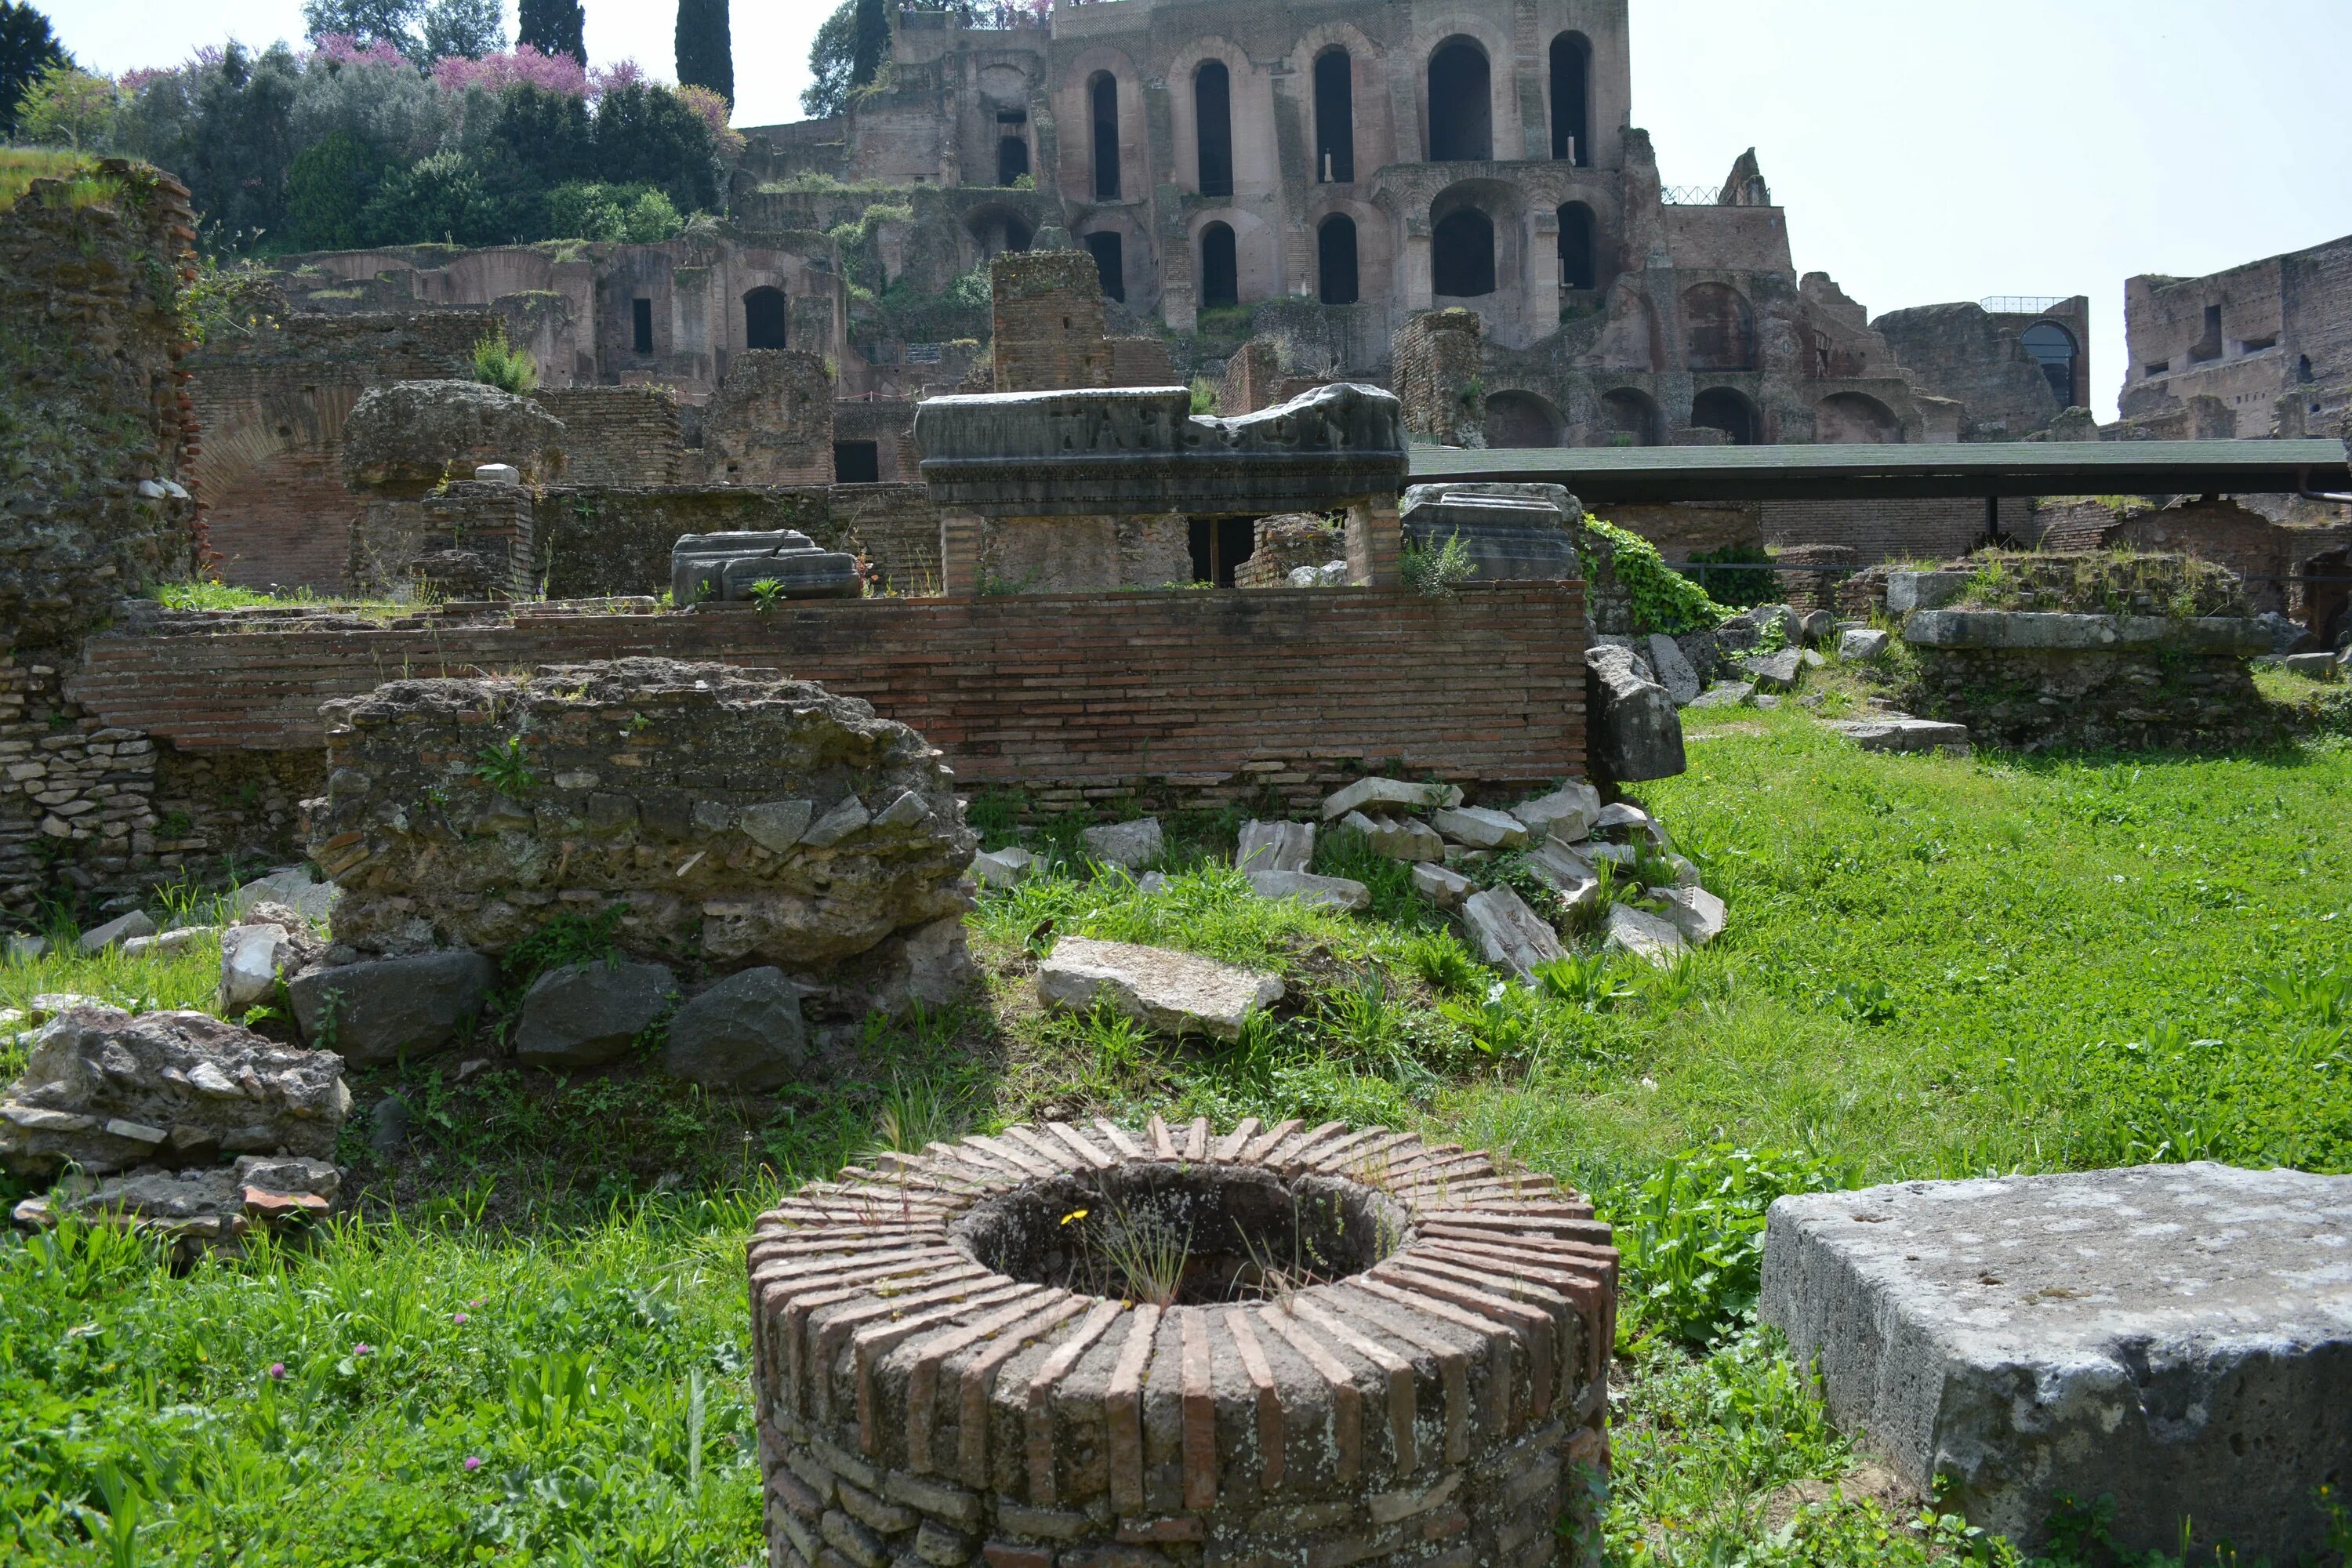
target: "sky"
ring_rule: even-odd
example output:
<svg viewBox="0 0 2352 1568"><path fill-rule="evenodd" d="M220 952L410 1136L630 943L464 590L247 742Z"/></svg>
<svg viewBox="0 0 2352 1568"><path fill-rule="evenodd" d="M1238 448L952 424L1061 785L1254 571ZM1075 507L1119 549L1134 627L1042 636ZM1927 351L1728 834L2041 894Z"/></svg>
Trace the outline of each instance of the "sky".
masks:
<svg viewBox="0 0 2352 1568"><path fill-rule="evenodd" d="M1965 6L1911 0L1632 0L1634 123L1651 131L1667 184L1719 185L1738 153L1753 145L1788 220L1799 268L1825 271L1872 310L1994 296L2092 296L2097 413L2112 418L2124 367L2123 280L2137 273L2200 274L2352 234L2352 0L1976 0ZM58 34L86 67L108 70L171 63L229 35L255 44L301 34L299 0L48 0ZM810 39L835 0L734 0L738 125L796 120ZM585 0L592 64L630 58L669 76L675 9L669 0Z"/></svg>

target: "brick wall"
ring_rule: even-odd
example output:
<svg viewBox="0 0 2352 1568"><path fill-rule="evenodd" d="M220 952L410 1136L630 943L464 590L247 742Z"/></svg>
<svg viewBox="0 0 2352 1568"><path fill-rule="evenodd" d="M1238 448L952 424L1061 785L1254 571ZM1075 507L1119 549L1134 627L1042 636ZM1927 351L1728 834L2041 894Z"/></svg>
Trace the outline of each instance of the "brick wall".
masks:
<svg viewBox="0 0 2352 1568"><path fill-rule="evenodd" d="M1255 805L1268 793L1301 808L1362 768L1390 766L1503 792L1584 773L1582 595L1577 584L1476 589L1452 599L1349 590L1046 595L971 599L803 603L765 614L748 606L661 616L550 616L433 629L244 631L93 638L68 689L103 723L151 733L183 751L303 751L320 745L320 703L368 690L385 679L647 655L773 668L868 700L943 748L967 786L1026 786L1045 808L1141 793ZM1475 682L1431 680L1440 668L1476 669Z"/></svg>
<svg viewBox="0 0 2352 1568"><path fill-rule="evenodd" d="M675 485L686 477L684 442L677 394L667 385L580 386L538 393L538 403L565 425L565 478L574 486L655 487Z"/></svg>
<svg viewBox="0 0 2352 1568"><path fill-rule="evenodd" d="M1394 337L1391 386L1402 405L1402 419L1409 436L1445 446L1483 445L1483 404L1465 399L1464 393L1482 374L1481 321L1475 310L1454 309L1416 314Z"/></svg>
<svg viewBox="0 0 2352 1568"><path fill-rule="evenodd" d="M1112 356L1107 339L1098 272L1093 258L1083 250L1000 254L991 263L995 391L1016 392L1112 385Z"/></svg>
<svg viewBox="0 0 2352 1568"><path fill-rule="evenodd" d="M834 547L862 554L884 591L901 595L922 595L939 593L943 586L938 513L927 487L919 483L884 483L868 485L835 485L828 492Z"/></svg>
<svg viewBox="0 0 2352 1568"><path fill-rule="evenodd" d="M737 353L703 416L704 447L710 480L723 484L777 486L827 485L834 479L834 395L832 379L821 356L802 351L760 350Z"/></svg>
<svg viewBox="0 0 2352 1568"><path fill-rule="evenodd" d="M269 315L245 333L221 332L188 360L193 414L204 435L194 479L223 580L234 585L341 591L359 503L347 490L341 470L341 434L344 421L365 391L392 381L468 376L471 344L496 326L495 313L480 310Z"/></svg>
<svg viewBox="0 0 2352 1568"><path fill-rule="evenodd" d="M1763 536L1758 503L1617 503L1596 508L1595 515L1637 534L1654 545L1669 562L1687 561L1692 555L1739 545L1761 547Z"/></svg>

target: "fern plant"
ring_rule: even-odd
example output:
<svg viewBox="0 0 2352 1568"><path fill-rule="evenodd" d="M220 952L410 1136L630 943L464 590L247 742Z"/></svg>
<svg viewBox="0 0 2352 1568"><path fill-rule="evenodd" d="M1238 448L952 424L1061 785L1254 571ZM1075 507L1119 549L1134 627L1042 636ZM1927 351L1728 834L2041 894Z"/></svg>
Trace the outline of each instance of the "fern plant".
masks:
<svg viewBox="0 0 2352 1568"><path fill-rule="evenodd" d="M1455 595L1461 584L1475 576L1477 567L1457 531L1432 548L1424 548L1408 539L1400 554L1400 573L1407 590L1423 596L1444 598Z"/></svg>
<svg viewBox="0 0 2352 1568"><path fill-rule="evenodd" d="M535 357L526 350L517 349L509 342L502 322L473 344L472 352L473 379L517 396L529 396L538 390L539 374Z"/></svg>

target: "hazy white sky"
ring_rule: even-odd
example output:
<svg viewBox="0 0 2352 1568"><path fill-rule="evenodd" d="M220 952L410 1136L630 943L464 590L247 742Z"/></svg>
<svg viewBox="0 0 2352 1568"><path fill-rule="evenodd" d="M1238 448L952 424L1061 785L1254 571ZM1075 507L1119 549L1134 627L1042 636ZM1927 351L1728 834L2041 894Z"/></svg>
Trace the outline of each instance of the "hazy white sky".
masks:
<svg viewBox="0 0 2352 1568"><path fill-rule="evenodd" d="M2092 295L2097 329L2092 353L2102 416L2110 416L2123 366L2122 280L2137 272L2200 273L2352 233L2352 0L1978 0L1965 7L1906 0L1633 0L1635 122L1651 130L1669 184L1718 184L1739 152L1752 145L1789 218L1799 267L1827 271L1873 310L1991 295ZM50 0L58 33L85 65L109 70L170 63L231 35L253 44L301 34L299 0ZM734 0L739 125L797 119L809 39L836 0ZM672 69L672 0L587 0L587 43L596 63L631 57L666 77Z"/></svg>

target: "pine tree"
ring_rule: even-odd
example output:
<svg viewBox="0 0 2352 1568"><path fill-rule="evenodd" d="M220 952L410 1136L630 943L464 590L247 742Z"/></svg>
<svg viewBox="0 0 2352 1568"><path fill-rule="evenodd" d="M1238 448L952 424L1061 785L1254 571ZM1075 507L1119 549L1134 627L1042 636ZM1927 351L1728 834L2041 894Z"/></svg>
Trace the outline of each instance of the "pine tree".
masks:
<svg viewBox="0 0 2352 1568"><path fill-rule="evenodd" d="M582 0L520 0L517 43L530 46L549 57L566 53L585 67L584 16Z"/></svg>
<svg viewBox="0 0 2352 1568"><path fill-rule="evenodd" d="M677 79L681 85L695 85L711 89L732 102L734 90L729 0L678 0L675 36Z"/></svg>

